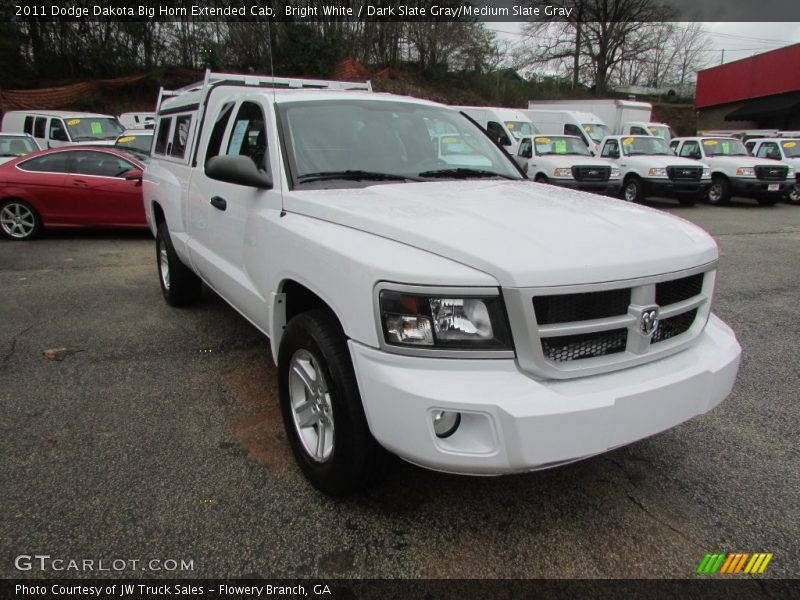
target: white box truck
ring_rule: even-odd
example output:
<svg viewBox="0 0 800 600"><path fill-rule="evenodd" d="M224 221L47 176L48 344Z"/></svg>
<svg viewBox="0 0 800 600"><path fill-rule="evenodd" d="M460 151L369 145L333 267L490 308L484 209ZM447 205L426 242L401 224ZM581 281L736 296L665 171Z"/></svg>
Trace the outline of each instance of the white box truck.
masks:
<svg viewBox="0 0 800 600"><path fill-rule="evenodd" d="M544 134L576 136L582 139L593 155L596 155L598 146L602 139L612 132L603 120L593 113L575 110L529 108L523 112L531 120L538 131Z"/></svg>

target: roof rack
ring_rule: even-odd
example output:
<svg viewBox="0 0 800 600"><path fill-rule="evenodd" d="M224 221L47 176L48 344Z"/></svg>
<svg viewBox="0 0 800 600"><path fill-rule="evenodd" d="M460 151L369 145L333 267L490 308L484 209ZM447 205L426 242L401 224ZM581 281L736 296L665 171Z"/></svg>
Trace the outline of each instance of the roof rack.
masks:
<svg viewBox="0 0 800 600"><path fill-rule="evenodd" d="M202 82L195 83L176 90L168 90L160 88L155 112L160 112L161 104L165 99L179 96L186 93L200 91L199 105L204 105L206 99L212 88L221 85L237 85L270 88L297 89L344 90L361 90L372 92L371 81L363 82L352 82L253 75L247 74L214 73L207 69Z"/></svg>

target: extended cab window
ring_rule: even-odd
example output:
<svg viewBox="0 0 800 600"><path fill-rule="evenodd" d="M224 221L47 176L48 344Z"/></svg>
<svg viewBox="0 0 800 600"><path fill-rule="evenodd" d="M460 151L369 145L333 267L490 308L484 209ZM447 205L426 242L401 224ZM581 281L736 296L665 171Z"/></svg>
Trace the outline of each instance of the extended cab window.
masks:
<svg viewBox="0 0 800 600"><path fill-rule="evenodd" d="M33 136L39 138L45 138L46 125L47 119L44 117L36 117L34 124L34 131Z"/></svg>
<svg viewBox="0 0 800 600"><path fill-rule="evenodd" d="M159 121L159 123L155 146L153 152L156 154L167 154L167 149L172 121L172 117L162 117Z"/></svg>
<svg viewBox="0 0 800 600"><path fill-rule="evenodd" d="M181 115L176 117L174 130L170 152L171 156L183 159L185 155L187 143L192 116L190 113L186 115Z"/></svg>
<svg viewBox="0 0 800 600"><path fill-rule="evenodd" d="M240 155L250 157L259 168L266 168L266 162L267 142L264 115L260 106L252 102L242 102L232 128L226 153L228 155Z"/></svg>
<svg viewBox="0 0 800 600"><path fill-rule="evenodd" d="M57 173L67 173L67 152L57 152L34 158L18 164L18 168L27 171Z"/></svg>

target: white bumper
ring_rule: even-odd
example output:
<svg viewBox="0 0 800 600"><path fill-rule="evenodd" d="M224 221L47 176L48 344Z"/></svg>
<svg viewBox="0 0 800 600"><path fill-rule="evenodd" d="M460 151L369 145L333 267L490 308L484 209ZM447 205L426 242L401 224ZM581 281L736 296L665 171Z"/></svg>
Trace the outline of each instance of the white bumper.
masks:
<svg viewBox="0 0 800 600"><path fill-rule="evenodd" d="M419 358L387 353L350 341L349 345L369 425L373 435L386 449L415 464L449 472L491 475L540 469L590 456L661 432L715 407L732 391L742 351L732 330L713 314L704 332L689 349L651 363L606 374L564 381L537 381L519 371L514 360L475 360ZM452 436L440 440L433 432L431 412L437 410L452 410L462 412L461 425Z"/></svg>

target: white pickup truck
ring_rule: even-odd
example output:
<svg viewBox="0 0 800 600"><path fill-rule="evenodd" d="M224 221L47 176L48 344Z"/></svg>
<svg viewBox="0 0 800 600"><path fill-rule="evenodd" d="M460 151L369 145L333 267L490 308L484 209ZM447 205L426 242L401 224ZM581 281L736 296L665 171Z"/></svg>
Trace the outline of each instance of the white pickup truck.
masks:
<svg viewBox="0 0 800 600"><path fill-rule="evenodd" d="M622 194L624 199L631 202L639 202L649 196L663 196L677 199L681 205L692 206L702 197L711 183L709 166L697 161L674 156L670 150L665 139L658 136L632 136L621 135L606 137L602 142L600 156L613 161L620 170L623 181Z"/></svg>
<svg viewBox="0 0 800 600"><path fill-rule="evenodd" d="M774 138L758 138L748 141L745 145L752 156L761 159L779 161L788 165L795 171L795 185L790 187L786 197L791 204L800 204L800 138L772 137Z"/></svg>
<svg viewBox="0 0 800 600"><path fill-rule="evenodd" d="M601 453L665 430L713 408L733 390L741 349L732 330L711 313L719 253L714 240L702 229L670 215L597 196L535 184L473 122L448 107L418 99L372 93L366 85L207 73L204 84L161 96L152 158L144 175L144 204L156 242L158 279L166 302L181 307L199 298L203 281L268 337L278 369L280 403L287 435L300 468L315 487L330 495L349 493L375 480L389 451L419 465L448 472L493 475L547 468ZM470 141L470 162L461 166L440 160L432 132L439 130ZM476 154L486 159L476 168Z"/></svg>
<svg viewBox="0 0 800 600"><path fill-rule="evenodd" d="M700 137L674 138L670 143L670 148L679 157L701 160L711 168L712 183L708 189L707 199L709 203L716 205L728 203L732 196L736 196L756 199L760 205L773 205L795 185L795 172L788 164L750 156L742 142L738 139L726 137Z"/></svg>

